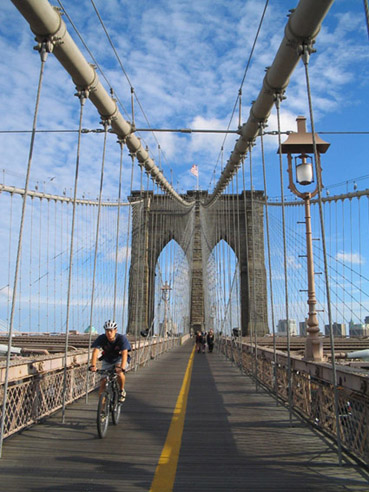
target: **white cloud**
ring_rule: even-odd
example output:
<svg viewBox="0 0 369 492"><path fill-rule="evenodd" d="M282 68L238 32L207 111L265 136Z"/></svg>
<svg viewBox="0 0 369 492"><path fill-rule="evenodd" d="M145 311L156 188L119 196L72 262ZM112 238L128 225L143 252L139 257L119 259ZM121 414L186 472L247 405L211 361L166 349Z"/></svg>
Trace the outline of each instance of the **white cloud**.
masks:
<svg viewBox="0 0 369 492"><path fill-rule="evenodd" d="M336 259L343 262L343 263L362 264L365 262L364 258L358 253L348 253L341 251L336 254Z"/></svg>

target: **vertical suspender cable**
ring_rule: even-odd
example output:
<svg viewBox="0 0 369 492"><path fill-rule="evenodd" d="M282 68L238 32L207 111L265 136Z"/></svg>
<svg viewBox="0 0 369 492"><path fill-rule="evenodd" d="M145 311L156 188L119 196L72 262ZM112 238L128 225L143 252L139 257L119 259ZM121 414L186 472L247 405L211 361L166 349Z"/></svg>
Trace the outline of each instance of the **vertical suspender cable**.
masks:
<svg viewBox="0 0 369 492"><path fill-rule="evenodd" d="M126 244L125 266L124 275L123 301L122 314L122 333L124 333L125 320L126 310L126 305L129 305L126 301L127 289L128 262L129 250L129 245L130 229L132 208L130 204L128 211L127 229ZM132 163L131 166L130 190L131 192L133 186L134 166L134 162L135 156L132 154L130 154Z"/></svg>
<svg viewBox="0 0 369 492"><path fill-rule="evenodd" d="M344 201L343 199L341 204L342 208L342 253L345 254L346 233L345 230L345 212ZM343 301L343 305L344 313L346 313L346 301L345 297L346 289L343 289L342 295ZM342 278L345 278L346 273L345 270L345 261L342 261ZM349 318L347 316L347 322L349 322ZM346 318L346 314L344 317Z"/></svg>
<svg viewBox="0 0 369 492"><path fill-rule="evenodd" d="M49 254L50 232L50 201L51 200L47 199L47 252L46 257L47 255L47 262L46 260L47 265L46 282L46 288L47 298L46 307L47 305L46 314L46 329L48 334L49 332Z"/></svg>
<svg viewBox="0 0 369 492"><path fill-rule="evenodd" d="M232 220L229 221L233 226L231 233L233 238L233 244L235 259L235 270L233 275L232 284L232 290L233 292L233 287L237 287L237 281L235 282L236 277L237 265L238 261L237 254L237 241L236 236L237 238L236 225L235 204L234 181L233 177L231 184L231 195L229 199L231 208L230 213L232 216ZM235 339L234 352L236 352L238 348L239 337L237 336ZM236 288L234 293L234 297L236 302L236 313L237 311L237 288ZM233 359L237 364L237 359L234 354ZM231 312L232 310L232 303L231 301ZM236 320L232 323L235 324Z"/></svg>
<svg viewBox="0 0 369 492"><path fill-rule="evenodd" d="M57 247L57 214L57 208L58 204L57 200L55 200L54 205L54 244L53 253L54 255L53 260L54 266L53 277L54 310L53 323L53 330L55 333L56 329L56 304L57 306L56 297L56 270L57 260L56 262L57 255L57 251L56 253Z"/></svg>
<svg viewBox="0 0 369 492"><path fill-rule="evenodd" d="M114 299L113 318L115 321L116 315L116 309L117 287L118 261L119 243L120 221L121 194L122 182L122 175L123 157L124 143L121 139L117 139L120 146L120 165L119 180L118 203L117 217L116 236L115 264L114 287Z"/></svg>
<svg viewBox="0 0 369 492"><path fill-rule="evenodd" d="M71 289L72 281L73 259L74 232L75 228L75 222L76 202L77 196L78 178L80 158L80 148L82 124L83 110L86 97L88 97L84 91L76 93L80 100L80 112L79 125L77 149L76 166L75 170L74 191L72 210L72 218L70 242L69 261L68 283L67 294L66 316L65 339L65 355L64 362L63 385L62 410L62 421L64 424L65 418L65 400L67 371L68 353L69 323L70 305ZM86 379L88 385L88 376ZM87 393L87 387L86 389L86 395Z"/></svg>
<svg viewBox="0 0 369 492"><path fill-rule="evenodd" d="M103 188L104 172L105 159L106 147L108 128L110 124L110 119L103 119L102 123L104 127L104 137L102 158L101 169L100 184L97 215L96 228L95 241L94 256L93 271L92 282L91 299L90 312L89 335L88 362L89 364L90 357L92 336L93 318L94 303L95 287L97 264L98 245L99 239L99 233L101 210L102 192ZM88 398L88 394L86 391L86 399Z"/></svg>
<svg viewBox="0 0 369 492"><path fill-rule="evenodd" d="M280 93L275 93L275 103L277 112L278 134L279 161L280 167L280 178L281 192L282 214L283 236L284 267L285 287L285 306L287 330L287 354L288 362L287 360L288 368L288 394L289 416L290 424L292 424L292 394L291 375L290 330L289 315L288 282L287 259L286 236L285 211L284 195L283 174L281 143L280 105L280 103L284 96Z"/></svg>
<svg viewBox="0 0 369 492"><path fill-rule="evenodd" d="M30 254L29 275L29 332L31 332L32 328L32 301L31 297L32 291L32 267L33 245L33 216L34 200L35 199L31 198L31 202L30 233Z"/></svg>
<svg viewBox="0 0 369 492"><path fill-rule="evenodd" d="M334 390L335 411L338 452L338 456L339 464L342 465L342 451L340 427L337 382L335 355L334 339L332 327L332 320L331 305L330 290L328 270L326 244L324 219L323 216L323 208L321 192L321 181L318 177L320 176L320 162L317 149L315 132L315 128L311 94L310 86L309 69L308 67L311 50L311 46L304 44L302 47L302 59L304 64L310 117L314 152L315 172L317 179L318 199L320 219L322 241L324 260L324 266L326 286L326 291L330 338L332 363L332 383Z"/></svg>
<svg viewBox="0 0 369 492"><path fill-rule="evenodd" d="M41 262L42 240L42 200L40 197L39 202L39 230L38 253L38 333L40 333L41 329ZM20 269L20 274L22 270L23 269Z"/></svg>
<svg viewBox="0 0 369 492"><path fill-rule="evenodd" d="M335 269L338 273L338 204L336 200L335 203L335 239L336 237L335 244L335 256L334 254L335 262ZM336 320L338 320L338 290L336 286L335 307L336 305Z"/></svg>
<svg viewBox="0 0 369 492"><path fill-rule="evenodd" d="M227 304L228 308L229 330L231 337L232 335L232 303L231 305L232 297L232 275L231 266L230 249L231 227L231 222L230 218L231 214L231 208L230 199L231 201L230 192L230 186L228 183L228 195L226 199L227 205L227 213L228 217L226 222L228 226L227 237L228 238L227 245L227 259L228 281L228 295Z"/></svg>
<svg viewBox="0 0 369 492"><path fill-rule="evenodd" d="M35 137L36 133L37 120L41 90L44 72L44 68L48 53L51 51L51 44L49 41L41 44L39 49L41 57L41 63L38 86L36 100L31 138L26 176L24 190L19 234L14 279L12 300L9 324L8 344L8 348L4 386L4 390L0 435L0 457L1 459L6 414L7 394L9 375L10 358L12 341L15 307L17 296L17 288L22 246L23 233L29 184L30 173L33 154Z"/></svg>
<svg viewBox="0 0 369 492"><path fill-rule="evenodd" d="M364 321L363 320L362 315L362 264L361 257L362 259L361 252L361 207L360 196L358 199L358 221L359 241L359 267L360 281L359 279L360 287L360 322Z"/></svg>
<svg viewBox="0 0 369 492"><path fill-rule="evenodd" d="M128 215L127 227L126 248L125 264L124 283L123 301L122 318L122 333L124 332L124 328L126 311L126 304L128 307L128 302L126 302L127 288L128 263L129 249L130 226L131 222L131 214L133 210L132 206L130 204ZM132 162L131 169L130 190L132 191L133 184L134 168L134 161L135 157L134 154L130 154Z"/></svg>
<svg viewBox="0 0 369 492"><path fill-rule="evenodd" d="M254 196L252 158L252 154L253 142L250 142L249 149L250 175L251 204L251 217L252 225L251 223L252 235L252 256L253 260L252 265L252 274L253 272L252 281L252 316L253 320L252 322L254 334L254 342L255 346L254 351L254 365L255 377L256 391L258 391L258 362L257 358L258 354L257 347L257 338L256 315L256 294L255 290L256 286L255 275L255 231L254 227L255 223L254 210Z"/></svg>
<svg viewBox="0 0 369 492"><path fill-rule="evenodd" d="M242 168L243 188L244 200L243 198L244 206L244 217L245 225L244 223L245 231L245 249L247 273L247 295L248 303L250 300L250 268L249 261L248 238L248 217L247 212L246 193L245 170L245 158L243 155L242 160ZM252 332L251 334L251 329L249 329L250 341L250 351L251 349L251 338ZM249 320L243 320L247 323ZM250 322L248 327L250 328ZM250 310L249 307L248 305L248 310Z"/></svg>
<svg viewBox="0 0 369 492"><path fill-rule="evenodd" d="M241 296L240 298L241 292L241 256L240 233L240 207L239 184L239 170L237 170L236 177L236 187L237 201L236 199L237 207L237 246L238 254L237 252L239 272L238 281L238 291L237 295L238 305L238 312L239 334L239 339L240 361L240 369L243 370L242 351L242 337L241 314Z"/></svg>
<svg viewBox="0 0 369 492"><path fill-rule="evenodd" d="M139 313L139 299L141 299L141 303L142 305L143 293L143 284L140 285L139 278L140 280L141 259L142 229L142 221L145 214L145 200L143 194L143 166L139 163L140 169L140 197L142 201L139 208L137 233L138 235L138 249L137 260L136 273L137 283L135 287L136 293L135 319L134 330L135 355L134 360L134 370L137 371L138 367L138 343L137 345L138 337L138 316L140 315L142 320L142 313L143 312Z"/></svg>
<svg viewBox="0 0 369 492"><path fill-rule="evenodd" d="M351 289L350 298L350 302L351 318L352 320L353 310L353 246L352 215L352 200L350 197L349 201L350 207L350 258L350 291Z"/></svg>
<svg viewBox="0 0 369 492"><path fill-rule="evenodd" d="M232 277L232 281L231 300L230 304L231 320L232 318L232 313L233 307L232 296L234 299L233 293L234 281L236 273L237 263L236 231L235 226L235 208L234 201L235 203L234 186L234 179L232 179L231 184L231 194L229 198L230 206L230 227L233 226L230 231L230 235L233 240L233 245L235 257L235 271ZM232 355L234 363L237 363L237 359L234 352L237 352L239 338L235 336L235 343L232 347L233 354ZM234 324L234 320L231 324L231 331Z"/></svg>
<svg viewBox="0 0 369 492"><path fill-rule="evenodd" d="M264 191L265 203L266 232L267 236L267 252L268 258L269 280L270 299L271 307L271 316L273 339L273 351L274 373L274 389L276 397L276 401L278 404L278 385L277 374L278 376L277 368L276 345L275 323L274 310L273 284L272 279L271 255L270 242L269 217L267 190L266 173L265 161L264 142L263 136L264 124L260 124L260 137L261 149L263 172Z"/></svg>
<svg viewBox="0 0 369 492"><path fill-rule="evenodd" d="M10 295L11 289L10 289L11 267L12 239L13 217L13 193L11 193L10 205L9 220L9 232L8 255L8 274L7 297L7 324L9 325L10 302L11 297Z"/></svg>

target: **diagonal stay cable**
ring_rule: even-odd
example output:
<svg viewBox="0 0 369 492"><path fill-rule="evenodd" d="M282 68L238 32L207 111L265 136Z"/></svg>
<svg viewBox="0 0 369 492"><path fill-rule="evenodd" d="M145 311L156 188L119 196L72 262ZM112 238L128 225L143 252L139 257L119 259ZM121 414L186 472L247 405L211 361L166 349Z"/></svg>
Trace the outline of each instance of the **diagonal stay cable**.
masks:
<svg viewBox="0 0 369 492"><path fill-rule="evenodd" d="M96 59L89 48L88 47L82 36L62 3L61 0L57 0L63 12L68 19L71 25L85 48L96 66L99 71L109 87L112 92L113 88ZM129 114L122 103L121 102L118 98L114 92L114 96L123 110L128 119L130 118Z"/></svg>
<svg viewBox="0 0 369 492"><path fill-rule="evenodd" d="M140 100L139 100L129 77L115 48L110 36L106 28L102 18L94 2L94 0L90 0L103 29L111 46L119 64L123 73L125 76L130 87L134 94L136 100L146 121L147 125L151 128L151 125L145 112L141 104ZM153 135L157 144L160 145L154 132L152 132Z"/></svg>
<svg viewBox="0 0 369 492"><path fill-rule="evenodd" d="M254 52L256 45L260 32L265 17L266 11L270 0L266 0L261 18L259 24L249 56L244 72L242 80L239 89L237 97L235 101L229 122L227 127L227 131L229 130L240 98L240 94L242 93L242 89L249 69ZM228 135L228 133L226 133L222 143L221 150L219 153L216 165L215 164L215 169L217 168L221 153Z"/></svg>

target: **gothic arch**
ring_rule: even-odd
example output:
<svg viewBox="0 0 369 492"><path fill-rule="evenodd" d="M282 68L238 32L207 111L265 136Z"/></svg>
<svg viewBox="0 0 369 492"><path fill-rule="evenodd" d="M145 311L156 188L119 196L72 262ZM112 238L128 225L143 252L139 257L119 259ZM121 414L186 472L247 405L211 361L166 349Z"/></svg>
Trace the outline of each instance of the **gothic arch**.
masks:
<svg viewBox="0 0 369 492"><path fill-rule="evenodd" d="M216 244L222 239L232 248L239 262L240 270L241 314L242 333L247 336L254 328L259 335L268 333L267 318L267 299L266 274L264 260L263 201L263 192L253 191L253 206L251 207L251 191L244 192L239 195L222 195L213 206L208 208L202 205L201 200L206 197L207 192L188 192L189 197L196 199L193 207L187 208L163 195L156 195L152 192L132 192L130 199L132 203L132 250L129 284L129 293L128 332L134 332L149 328L154 318L155 266L161 252L173 238L183 250L191 267L191 308L190 323L193 329L203 327L205 319L203 283L203 265Z"/></svg>

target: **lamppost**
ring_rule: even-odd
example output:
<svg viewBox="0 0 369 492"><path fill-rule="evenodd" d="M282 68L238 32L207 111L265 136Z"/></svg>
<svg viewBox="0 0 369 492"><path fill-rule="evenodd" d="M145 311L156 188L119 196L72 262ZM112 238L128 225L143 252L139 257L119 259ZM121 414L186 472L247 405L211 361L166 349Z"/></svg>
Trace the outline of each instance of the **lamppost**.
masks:
<svg viewBox="0 0 369 492"><path fill-rule="evenodd" d="M164 301L164 338L166 338L167 334L167 313L169 297L171 288L167 281L166 281L162 287L161 286L162 294L162 298Z"/></svg>
<svg viewBox="0 0 369 492"><path fill-rule="evenodd" d="M295 186L294 177L298 185L307 186L314 183L314 175L312 157L307 153L314 153L314 148L312 134L306 131L306 118L301 116L296 118L298 133L291 133L286 140L281 146L281 152L287 154L288 162L289 189L297 196L305 201L306 250L308 286L308 299L307 303L309 307L307 323L307 335L305 347L305 360L320 361L323 359L323 346L322 341L319 337L319 329L316 308L316 302L312 238L310 205L311 199L318 193L318 189L322 187L320 153L325 153L330 145L315 134L315 141L317 152L317 170L316 183L315 187L312 191L302 192ZM295 172L293 171L292 160L292 154L299 154L294 157L295 165Z"/></svg>

